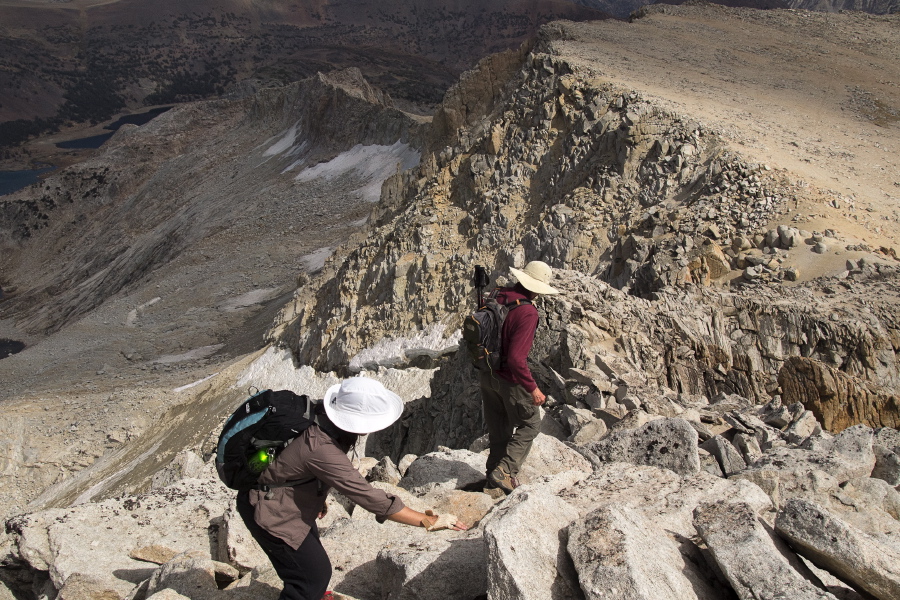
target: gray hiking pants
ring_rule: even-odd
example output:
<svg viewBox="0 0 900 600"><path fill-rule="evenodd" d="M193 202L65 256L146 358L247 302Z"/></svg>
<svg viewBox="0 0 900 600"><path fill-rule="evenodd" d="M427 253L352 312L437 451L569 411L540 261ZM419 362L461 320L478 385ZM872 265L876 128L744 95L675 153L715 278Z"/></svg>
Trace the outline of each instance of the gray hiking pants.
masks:
<svg viewBox="0 0 900 600"><path fill-rule="evenodd" d="M539 432L540 418L538 407L534 405L531 395L524 388L489 373L481 373L480 380L485 421L489 438L489 454L486 465L487 475L499 466L513 476L517 475L530 450L533 441Z"/></svg>

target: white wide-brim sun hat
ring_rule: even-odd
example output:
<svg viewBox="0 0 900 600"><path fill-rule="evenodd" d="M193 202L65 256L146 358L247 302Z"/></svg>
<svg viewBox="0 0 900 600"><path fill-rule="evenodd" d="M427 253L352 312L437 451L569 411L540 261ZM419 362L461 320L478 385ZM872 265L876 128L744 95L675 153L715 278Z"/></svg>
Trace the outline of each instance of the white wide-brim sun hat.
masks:
<svg viewBox="0 0 900 600"><path fill-rule="evenodd" d="M326 415L336 427L351 433L365 434L381 430L389 426L399 418L403 411L404 405L402 399L396 394L387 389L378 381L365 377L353 377L331 387L327 391L323 400Z"/></svg>
<svg viewBox="0 0 900 600"><path fill-rule="evenodd" d="M528 290L535 293L548 295L559 294L558 290L550 286L548 282L552 280L552 270L547 264L541 261L532 261L527 264L523 270L510 267L510 271L520 284Z"/></svg>

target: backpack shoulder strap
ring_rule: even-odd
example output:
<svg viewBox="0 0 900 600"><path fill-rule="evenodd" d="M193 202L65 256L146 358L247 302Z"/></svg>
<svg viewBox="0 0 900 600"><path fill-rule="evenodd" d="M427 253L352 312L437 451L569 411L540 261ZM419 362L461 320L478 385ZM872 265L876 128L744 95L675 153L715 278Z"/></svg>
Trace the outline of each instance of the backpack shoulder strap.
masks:
<svg viewBox="0 0 900 600"><path fill-rule="evenodd" d="M507 309L508 313L517 308L520 306L527 305L532 305L531 301L527 299L517 299L519 300L514 300L504 305Z"/></svg>

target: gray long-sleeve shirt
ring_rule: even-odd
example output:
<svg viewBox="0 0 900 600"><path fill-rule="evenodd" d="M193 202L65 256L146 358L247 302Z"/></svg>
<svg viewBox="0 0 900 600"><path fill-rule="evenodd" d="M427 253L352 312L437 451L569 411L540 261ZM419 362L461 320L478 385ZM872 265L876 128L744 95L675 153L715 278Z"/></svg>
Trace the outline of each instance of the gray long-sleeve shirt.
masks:
<svg viewBox="0 0 900 600"><path fill-rule="evenodd" d="M249 491L249 499L254 508L255 521L264 529L296 549L303 542L324 505L328 489L332 487L361 507L375 514L380 521L404 508L403 502L397 497L372 487L362 476L331 438L314 424L292 441L260 476L259 483L268 485L317 478L310 482L292 487L273 488L267 500L265 491L253 490ZM323 486L320 494L319 481Z"/></svg>

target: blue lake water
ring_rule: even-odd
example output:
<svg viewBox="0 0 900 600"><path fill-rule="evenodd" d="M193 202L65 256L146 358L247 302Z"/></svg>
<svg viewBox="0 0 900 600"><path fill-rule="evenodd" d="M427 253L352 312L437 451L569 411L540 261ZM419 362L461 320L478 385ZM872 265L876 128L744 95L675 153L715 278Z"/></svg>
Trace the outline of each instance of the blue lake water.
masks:
<svg viewBox="0 0 900 600"><path fill-rule="evenodd" d="M55 167L49 167L33 170L5 171L0 171L0 196L14 192L38 181L40 175L52 171Z"/></svg>
<svg viewBox="0 0 900 600"><path fill-rule="evenodd" d="M9 355L17 353L21 351L25 348L25 344L21 342L3 338L5 339L0 339L0 360L9 356Z"/></svg>
<svg viewBox="0 0 900 600"><path fill-rule="evenodd" d="M168 111L172 107L160 107L141 113L124 116L103 128L112 132L61 142L56 144L57 147L65 149L94 149L98 148L110 138L122 125L127 124L143 125L164 112Z"/></svg>
<svg viewBox="0 0 900 600"><path fill-rule="evenodd" d="M107 133L83 138L56 143L56 147L66 149L94 149L98 148L109 139L111 138L114 132Z"/></svg>
<svg viewBox="0 0 900 600"><path fill-rule="evenodd" d="M97 149L110 138L118 128L125 124L143 125L173 107L169 106L156 108L138 114L126 115L104 127L111 132L57 143L57 147L65 149ZM43 168L31 170L0 171L0 196L9 194L37 182L40 175L51 171L56 167L48 166Z"/></svg>

